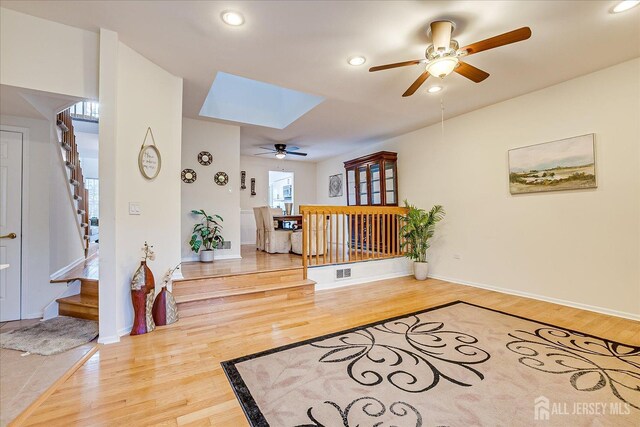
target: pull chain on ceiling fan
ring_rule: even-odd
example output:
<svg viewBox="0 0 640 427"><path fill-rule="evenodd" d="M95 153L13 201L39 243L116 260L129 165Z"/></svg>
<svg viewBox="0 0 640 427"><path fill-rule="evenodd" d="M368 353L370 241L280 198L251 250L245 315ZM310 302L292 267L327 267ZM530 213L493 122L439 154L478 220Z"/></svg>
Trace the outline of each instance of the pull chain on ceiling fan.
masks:
<svg viewBox="0 0 640 427"><path fill-rule="evenodd" d="M489 77L488 73L460 60L463 58L487 50L522 41L531 37L531 31L529 27L524 27L459 48L458 42L450 37L455 27L451 21L434 21L430 25L432 43L425 52L425 59L407 61L371 67L368 71L372 72L413 65L425 64L425 70L405 92L402 97L412 96L430 75L443 78L453 72L455 72L478 84Z"/></svg>

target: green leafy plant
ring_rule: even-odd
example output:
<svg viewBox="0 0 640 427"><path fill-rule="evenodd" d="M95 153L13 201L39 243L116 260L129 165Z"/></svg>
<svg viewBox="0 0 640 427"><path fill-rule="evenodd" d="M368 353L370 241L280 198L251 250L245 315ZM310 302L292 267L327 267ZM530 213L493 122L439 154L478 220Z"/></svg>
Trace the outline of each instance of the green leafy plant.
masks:
<svg viewBox="0 0 640 427"><path fill-rule="evenodd" d="M408 208L406 215L400 215L401 224L400 233L403 239L401 246L403 250L406 249L405 256L417 262L427 262L427 250L430 246L429 240L434 236L436 224L444 218L445 212L441 205L436 205L428 212L415 206L410 204L405 200L405 207Z"/></svg>
<svg viewBox="0 0 640 427"><path fill-rule="evenodd" d="M191 238L189 242L190 247L194 252L198 253L201 248L204 250L211 250L223 245L224 239L221 234L223 218L218 215L209 215L202 209L200 210L192 210L191 213L200 217L200 222L194 225Z"/></svg>

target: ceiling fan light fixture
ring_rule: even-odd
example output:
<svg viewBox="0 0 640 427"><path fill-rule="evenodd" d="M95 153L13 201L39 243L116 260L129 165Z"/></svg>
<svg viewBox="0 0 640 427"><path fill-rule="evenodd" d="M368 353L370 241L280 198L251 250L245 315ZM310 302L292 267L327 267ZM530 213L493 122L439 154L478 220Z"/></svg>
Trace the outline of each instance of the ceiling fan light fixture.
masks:
<svg viewBox="0 0 640 427"><path fill-rule="evenodd" d="M275 155L276 158L282 160L280 159L284 159L286 157L286 153L284 152L277 152Z"/></svg>
<svg viewBox="0 0 640 427"><path fill-rule="evenodd" d="M356 56L352 56L348 58L348 64L354 66L359 66L363 65L366 61L366 58L363 56L358 55Z"/></svg>
<svg viewBox="0 0 640 427"><path fill-rule="evenodd" d="M450 74L455 68L458 64L459 61L457 57L453 56L444 56L433 60L427 64L426 69L431 75L442 78Z"/></svg>
<svg viewBox="0 0 640 427"><path fill-rule="evenodd" d="M234 11L226 10L221 13L221 18L226 25L235 26L240 26L244 24L244 18L242 14L238 12Z"/></svg>
<svg viewBox="0 0 640 427"><path fill-rule="evenodd" d="M625 1L620 1L612 10L613 13L619 13L624 12L640 4L640 0L623 0Z"/></svg>

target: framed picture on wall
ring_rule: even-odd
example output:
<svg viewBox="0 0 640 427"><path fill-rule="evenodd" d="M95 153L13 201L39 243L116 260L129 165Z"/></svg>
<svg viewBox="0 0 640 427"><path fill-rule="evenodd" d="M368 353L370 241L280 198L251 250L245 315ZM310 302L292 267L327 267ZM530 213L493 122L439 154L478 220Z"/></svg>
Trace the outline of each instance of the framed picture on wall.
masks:
<svg viewBox="0 0 640 427"><path fill-rule="evenodd" d="M527 193L596 188L595 149L595 134L589 134L513 149L508 151L509 167L509 185L511 194L520 194Z"/></svg>
<svg viewBox="0 0 640 427"><path fill-rule="evenodd" d="M341 197L343 194L343 177L342 173L338 174L329 176L329 197Z"/></svg>

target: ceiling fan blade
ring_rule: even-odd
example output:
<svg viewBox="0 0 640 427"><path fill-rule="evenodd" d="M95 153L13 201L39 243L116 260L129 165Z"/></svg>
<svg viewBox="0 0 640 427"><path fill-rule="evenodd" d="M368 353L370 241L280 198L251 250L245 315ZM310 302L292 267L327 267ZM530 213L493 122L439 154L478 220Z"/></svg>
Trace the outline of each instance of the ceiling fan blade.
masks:
<svg viewBox="0 0 640 427"><path fill-rule="evenodd" d="M379 71L394 68L407 66L420 64L421 63L425 61L421 60L411 60L413 61L408 61L377 66L372 67L368 70L371 72Z"/></svg>
<svg viewBox="0 0 640 427"><path fill-rule="evenodd" d="M466 51L467 56L468 55L510 44L525 40L531 37L531 29L528 27L523 27L497 36L496 36L471 44L460 49L462 51Z"/></svg>
<svg viewBox="0 0 640 427"><path fill-rule="evenodd" d="M308 155L307 153L293 152L291 152L287 150L284 152L288 155L306 156Z"/></svg>
<svg viewBox="0 0 640 427"><path fill-rule="evenodd" d="M261 147L263 146L259 147L258 148L271 151L272 152L276 152L273 147Z"/></svg>
<svg viewBox="0 0 640 427"><path fill-rule="evenodd" d="M272 155L276 152L268 152L264 153L258 153L253 155L257 155L255 156L263 155Z"/></svg>
<svg viewBox="0 0 640 427"><path fill-rule="evenodd" d="M460 61L459 66L454 69L455 72L477 83L481 82L490 76L490 74L467 63Z"/></svg>
<svg viewBox="0 0 640 427"><path fill-rule="evenodd" d="M402 96L405 97L413 95L416 91L426 80L429 76L430 75L428 71L424 71L414 82L405 92Z"/></svg>

